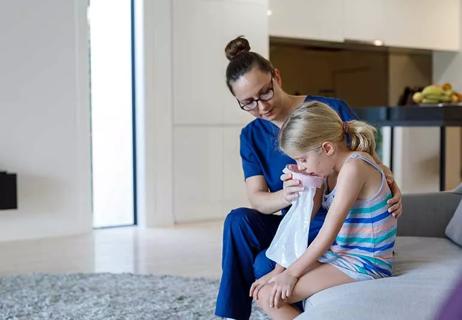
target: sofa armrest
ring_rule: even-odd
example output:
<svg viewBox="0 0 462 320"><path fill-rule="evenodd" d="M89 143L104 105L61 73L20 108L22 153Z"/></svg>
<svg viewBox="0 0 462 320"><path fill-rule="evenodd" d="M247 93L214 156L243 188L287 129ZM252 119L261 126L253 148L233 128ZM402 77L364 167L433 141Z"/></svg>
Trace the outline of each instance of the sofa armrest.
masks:
<svg viewBox="0 0 462 320"><path fill-rule="evenodd" d="M437 192L433 193L411 194L403 194L403 213L398 222L398 236L415 236L438 237L445 237L445 231L446 227L453 215L459 203L462 198L462 194L451 192Z"/></svg>

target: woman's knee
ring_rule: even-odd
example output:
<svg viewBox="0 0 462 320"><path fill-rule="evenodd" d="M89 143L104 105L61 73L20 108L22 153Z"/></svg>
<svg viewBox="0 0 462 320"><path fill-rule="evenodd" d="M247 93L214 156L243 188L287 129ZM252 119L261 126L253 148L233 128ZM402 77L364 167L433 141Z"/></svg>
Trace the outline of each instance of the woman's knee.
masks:
<svg viewBox="0 0 462 320"><path fill-rule="evenodd" d="M248 225L249 221L249 216L253 214L255 214L255 210L249 208L245 208L243 207L241 208L233 209L227 216L224 222L224 230L232 230L235 228L239 228L242 226Z"/></svg>
<svg viewBox="0 0 462 320"><path fill-rule="evenodd" d="M266 250L264 250L257 254L255 258L254 264L253 266L255 278L258 279L263 276L272 271L276 265L275 262L266 257Z"/></svg>

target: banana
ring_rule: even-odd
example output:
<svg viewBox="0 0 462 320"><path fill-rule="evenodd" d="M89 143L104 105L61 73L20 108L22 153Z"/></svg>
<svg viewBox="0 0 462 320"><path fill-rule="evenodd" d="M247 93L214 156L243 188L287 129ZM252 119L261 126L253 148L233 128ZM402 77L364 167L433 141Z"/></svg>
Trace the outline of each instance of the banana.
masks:
<svg viewBox="0 0 462 320"><path fill-rule="evenodd" d="M441 102L439 100L429 99L423 99L421 103L424 104L437 104Z"/></svg>
<svg viewBox="0 0 462 320"><path fill-rule="evenodd" d="M444 95L440 95L428 94L427 95L423 95L423 99L434 100L436 100L442 102L447 102L451 101L451 96Z"/></svg>
<svg viewBox="0 0 462 320"><path fill-rule="evenodd" d="M422 92L422 93L424 96L429 95L440 95L444 94L444 90L440 87L435 85L431 85L426 87L425 87Z"/></svg>
<svg viewBox="0 0 462 320"><path fill-rule="evenodd" d="M415 103L417 103L417 104L422 102L423 98L423 96L421 92L418 92L414 93L412 98Z"/></svg>

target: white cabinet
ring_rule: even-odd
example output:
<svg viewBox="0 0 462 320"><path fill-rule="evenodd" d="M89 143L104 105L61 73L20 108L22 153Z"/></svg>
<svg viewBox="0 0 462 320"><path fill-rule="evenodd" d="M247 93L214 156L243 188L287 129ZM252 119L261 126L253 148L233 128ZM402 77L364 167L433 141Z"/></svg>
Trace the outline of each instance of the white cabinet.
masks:
<svg viewBox="0 0 462 320"><path fill-rule="evenodd" d="M174 124L245 124L248 120L247 114L240 111L235 101L230 94L226 85L225 72L228 62L225 56L224 49L227 43L239 35L243 35L249 40L252 50L268 57L268 35L267 0L173 0L173 46L174 120Z"/></svg>
<svg viewBox="0 0 462 320"><path fill-rule="evenodd" d="M223 145L223 152L224 156L223 161L223 203L222 201L223 209L222 214L225 215L231 210L238 207L250 207L246 193L246 190L240 155L240 140L239 138L242 127L228 127L224 128Z"/></svg>
<svg viewBox="0 0 462 320"><path fill-rule="evenodd" d="M248 206L239 152L239 135L241 130L240 126L221 127L215 126L210 127L190 126L177 126L174 131L174 189L174 218L176 223L180 223L224 218L229 211L237 207Z"/></svg>
<svg viewBox="0 0 462 320"><path fill-rule="evenodd" d="M344 0L345 18L344 38L347 39L371 42L378 40L382 41L386 46L423 49L442 50L459 50L460 0L442 0L438 1L428 0Z"/></svg>
<svg viewBox="0 0 462 320"><path fill-rule="evenodd" d="M172 0L172 84L173 116L171 120L173 135L173 205L174 219L177 223L224 218L228 211L236 206L246 206L245 188L239 154L239 130L252 118L250 114L241 110L226 86L225 72L228 64L224 51L226 44L239 35L243 35L249 40L252 50L268 57L268 31L267 0Z"/></svg>
<svg viewBox="0 0 462 320"><path fill-rule="evenodd" d="M386 19L384 26L385 34L384 41L387 45L412 48L417 48L439 50L450 50L457 51L459 47L460 17L461 19L460 0L382 0L384 7L384 15Z"/></svg>
<svg viewBox="0 0 462 320"><path fill-rule="evenodd" d="M380 0L345 0L344 3L343 37L345 41L351 40L356 41L363 41L371 43L376 40L383 40L386 32L385 23L386 18L384 14L384 1Z"/></svg>
<svg viewBox="0 0 462 320"><path fill-rule="evenodd" d="M269 0L269 10L271 10L271 15L269 18L269 32L271 36L307 39L335 41L343 41L342 27L343 9L343 0Z"/></svg>
<svg viewBox="0 0 462 320"><path fill-rule="evenodd" d="M271 36L341 42L351 40L373 43L376 39L381 41L387 46L422 49L459 51L459 38L461 13L459 0L330 0L322 1L311 0L307 1L299 0L270 0L270 9L273 13L269 18L269 30Z"/></svg>
<svg viewBox="0 0 462 320"><path fill-rule="evenodd" d="M223 217L222 205L223 183L223 129L215 127L205 127L184 126L176 127L174 131L174 170L173 174L174 184L174 218L176 223L188 222Z"/></svg>

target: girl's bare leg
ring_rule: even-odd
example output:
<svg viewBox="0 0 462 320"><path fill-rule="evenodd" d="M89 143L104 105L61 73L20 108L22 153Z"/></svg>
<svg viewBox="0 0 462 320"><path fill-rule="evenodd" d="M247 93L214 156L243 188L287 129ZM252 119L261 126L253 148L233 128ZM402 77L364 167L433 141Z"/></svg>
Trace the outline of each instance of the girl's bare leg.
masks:
<svg viewBox="0 0 462 320"><path fill-rule="evenodd" d="M328 264L324 264L318 263L314 268L301 277L296 284L292 294L287 301L282 303L279 307L269 308L269 299L272 287L271 285L267 285L261 289L257 303L272 319L292 319L299 315L300 311L292 306L291 304L302 300L322 290L335 286L347 283L354 282L354 280L335 267Z"/></svg>

